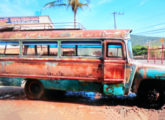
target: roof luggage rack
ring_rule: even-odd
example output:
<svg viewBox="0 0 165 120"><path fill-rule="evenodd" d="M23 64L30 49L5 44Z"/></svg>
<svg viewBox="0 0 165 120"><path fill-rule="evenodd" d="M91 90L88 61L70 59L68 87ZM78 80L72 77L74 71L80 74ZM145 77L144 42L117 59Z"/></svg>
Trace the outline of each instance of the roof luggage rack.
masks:
<svg viewBox="0 0 165 120"><path fill-rule="evenodd" d="M85 29L82 24L78 23L74 24L73 22L67 22L63 23L35 23L19 24L10 24L0 25L0 31L13 31L17 30L15 31L19 30L17 31L26 30L28 31L33 30L80 30Z"/></svg>
<svg viewBox="0 0 165 120"><path fill-rule="evenodd" d="M0 25L0 31L11 31L15 28L13 27L1 27Z"/></svg>

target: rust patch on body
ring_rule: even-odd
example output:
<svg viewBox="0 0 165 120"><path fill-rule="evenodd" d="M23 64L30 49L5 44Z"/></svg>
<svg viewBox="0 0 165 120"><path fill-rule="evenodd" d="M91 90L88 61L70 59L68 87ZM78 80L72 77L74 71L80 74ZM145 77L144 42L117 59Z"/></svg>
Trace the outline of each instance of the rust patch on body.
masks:
<svg viewBox="0 0 165 120"><path fill-rule="evenodd" d="M0 32L0 38L3 39L52 39L57 38L55 39L70 38L119 38L124 38L132 31L128 30L74 30L60 31L54 30L48 31L50 30L46 30L44 31L20 31L4 32Z"/></svg>
<svg viewBox="0 0 165 120"><path fill-rule="evenodd" d="M90 61L89 63L87 59L78 59L80 60L72 59L68 59L70 58L64 59L60 59L48 62L42 61L40 58L37 62L32 59L29 61L25 59L19 60L15 58L13 62L9 64L6 64L10 62L10 61L5 60L4 63L1 59L0 69L5 71L0 71L1 76L6 76L7 74L13 76L19 76L31 78L35 78L36 76L36 79L46 77L44 78L51 79L60 79L64 78L68 79L70 78L79 80L83 79L84 80L93 80L102 82L101 81L100 77L102 74L102 68L98 66L102 65L101 64L101 61L97 60L98 59L94 60L91 59L91 63ZM74 65L73 63L74 61ZM3 66L2 64L3 62Z"/></svg>

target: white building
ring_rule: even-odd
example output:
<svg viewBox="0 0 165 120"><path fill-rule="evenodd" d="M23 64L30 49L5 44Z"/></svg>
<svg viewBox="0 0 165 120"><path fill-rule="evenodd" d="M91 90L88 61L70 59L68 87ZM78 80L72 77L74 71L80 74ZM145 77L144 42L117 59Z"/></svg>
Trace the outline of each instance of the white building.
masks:
<svg viewBox="0 0 165 120"><path fill-rule="evenodd" d="M51 20L49 16L29 16L25 17L0 17L0 28L9 27L14 28L16 30L25 30L40 29L54 29L54 25Z"/></svg>

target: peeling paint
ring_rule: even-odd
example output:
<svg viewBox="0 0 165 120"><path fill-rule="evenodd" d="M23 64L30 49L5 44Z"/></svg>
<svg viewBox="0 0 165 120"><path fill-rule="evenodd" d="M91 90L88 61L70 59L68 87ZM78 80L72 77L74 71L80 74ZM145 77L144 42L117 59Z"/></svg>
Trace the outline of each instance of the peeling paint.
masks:
<svg viewBox="0 0 165 120"><path fill-rule="evenodd" d="M46 62L46 65L51 66L57 66L58 64L58 63Z"/></svg>
<svg viewBox="0 0 165 120"><path fill-rule="evenodd" d="M130 34L130 30L74 30L60 31L54 30L48 31L50 30L45 30L43 31L17 31L13 32L13 31L4 32L0 32L0 39L32 39L52 39L73 38L104 38L108 38L123 39Z"/></svg>
<svg viewBox="0 0 165 120"><path fill-rule="evenodd" d="M118 95L123 96L124 94L124 85L122 84L104 84L104 93L107 95Z"/></svg>

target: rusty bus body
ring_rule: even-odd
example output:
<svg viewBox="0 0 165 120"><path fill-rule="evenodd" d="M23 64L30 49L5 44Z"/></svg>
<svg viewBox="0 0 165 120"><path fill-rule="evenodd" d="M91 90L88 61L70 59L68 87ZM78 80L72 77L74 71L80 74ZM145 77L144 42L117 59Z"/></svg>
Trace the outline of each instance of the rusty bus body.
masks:
<svg viewBox="0 0 165 120"><path fill-rule="evenodd" d="M25 88L25 92L28 98L33 99L40 99L44 94L44 89L51 89L67 91L67 90L76 91L91 91L104 93L106 95L120 95L122 96L127 95L131 92L136 92L142 101L150 101L150 99L143 99L152 92L156 90L156 94L152 93L153 98L152 102L161 103L164 101L165 73L165 67L147 64L140 64L132 59L133 58L130 38L129 35L132 30L32 30L20 31L0 31L0 77L9 79L16 78L26 80Z"/></svg>

